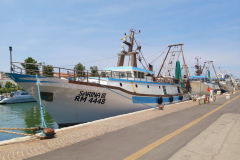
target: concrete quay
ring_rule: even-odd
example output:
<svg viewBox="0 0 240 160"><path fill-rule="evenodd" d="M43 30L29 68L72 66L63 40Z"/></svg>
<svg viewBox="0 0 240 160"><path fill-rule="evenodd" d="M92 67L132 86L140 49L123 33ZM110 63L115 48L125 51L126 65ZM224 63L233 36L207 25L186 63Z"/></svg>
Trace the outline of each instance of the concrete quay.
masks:
<svg viewBox="0 0 240 160"><path fill-rule="evenodd" d="M28 137L24 138L20 138L0 143L0 159L89 159L176 159L186 159L186 157L191 157L188 159L195 159L196 156L184 152L189 149L183 148L189 145L191 149L195 144L199 148L207 148L213 146L217 146L212 150L217 151L219 144L228 143L227 147L232 146L229 142L234 141L231 139L227 141L211 140L211 137L201 136L197 138L200 134L208 133L217 128L217 134L223 135L218 138L226 138L230 135L239 133L235 129L238 125L240 110L238 103L240 102L240 92L236 92L236 94L232 94L230 100L226 100L225 95L217 96L217 101L208 104L198 105L198 102L189 101L166 106L163 110L150 109L146 110L87 123L56 130L57 134L55 139L41 140ZM200 146L198 142L202 142L203 137L213 143L207 146ZM218 125L226 121L231 121L226 125ZM199 155L205 155L204 151L195 153ZM212 126L216 126L209 131L208 127ZM204 116L212 111L211 115ZM240 145L238 141L234 146ZM219 156L214 152L215 158ZM227 129L221 129L221 127L227 127ZM225 151L219 153L225 155ZM212 156L206 155L207 158ZM214 144L217 141L218 145ZM202 116L203 118L199 120ZM179 131L182 127L183 129Z"/></svg>

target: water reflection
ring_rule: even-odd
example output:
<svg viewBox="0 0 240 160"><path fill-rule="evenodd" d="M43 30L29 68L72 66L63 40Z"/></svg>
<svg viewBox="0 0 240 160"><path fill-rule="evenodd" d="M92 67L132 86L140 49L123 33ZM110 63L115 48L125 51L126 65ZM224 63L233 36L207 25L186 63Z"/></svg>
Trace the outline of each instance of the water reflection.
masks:
<svg viewBox="0 0 240 160"><path fill-rule="evenodd" d="M29 128L39 126L41 126L41 122L40 109L39 104L36 102L32 102L30 103L26 103L10 104L0 105L0 127L4 127L21 128ZM45 121L48 127L55 129L59 127L49 114L45 111L44 112ZM0 141L9 139L17 137L21 137L23 136L4 133L0 133ZM25 131L15 131L18 132L31 134L33 132L29 130Z"/></svg>

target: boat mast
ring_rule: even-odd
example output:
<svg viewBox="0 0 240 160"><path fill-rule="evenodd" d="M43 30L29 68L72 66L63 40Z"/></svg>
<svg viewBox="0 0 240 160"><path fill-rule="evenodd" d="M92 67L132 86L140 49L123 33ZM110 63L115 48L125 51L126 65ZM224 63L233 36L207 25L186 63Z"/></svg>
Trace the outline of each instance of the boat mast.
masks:
<svg viewBox="0 0 240 160"><path fill-rule="evenodd" d="M125 55L126 56L131 56L131 66L136 67L137 67L136 53L137 54L139 53L137 52L133 52L134 38L135 31L132 28L130 31L131 33L130 38L130 42L127 42L126 37L127 39L128 35L124 34L127 35L120 40L123 40L123 44L124 42L127 46L128 44L128 52L125 51L123 47L123 51L122 49L121 53L117 54L119 55L119 57L118 61L117 66L123 66L124 64Z"/></svg>
<svg viewBox="0 0 240 160"><path fill-rule="evenodd" d="M198 56L195 58L197 63L195 66L195 75L197 76L201 76L203 70L202 70L200 65L199 67L199 59L200 59L202 58ZM205 65L205 64L204 63L204 65ZM204 67L203 66L203 68L204 68Z"/></svg>

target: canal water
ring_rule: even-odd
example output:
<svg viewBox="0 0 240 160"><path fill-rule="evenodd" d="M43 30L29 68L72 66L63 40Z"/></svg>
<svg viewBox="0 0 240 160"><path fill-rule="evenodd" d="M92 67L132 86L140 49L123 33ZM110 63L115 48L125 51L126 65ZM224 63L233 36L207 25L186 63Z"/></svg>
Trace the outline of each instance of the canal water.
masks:
<svg viewBox="0 0 240 160"><path fill-rule="evenodd" d="M40 105L36 102L32 102L30 103L26 103L6 104L0 104L0 128L10 127L13 128L29 128L39 126L41 126ZM57 123L56 123L50 115L44 110L44 114L45 120L47 127L57 129L58 127ZM25 136L17 135L13 134L3 133L0 132L0 141L7 140L18 137L23 137ZM20 131L14 130L14 132L19 132L23 133L32 134L32 131Z"/></svg>

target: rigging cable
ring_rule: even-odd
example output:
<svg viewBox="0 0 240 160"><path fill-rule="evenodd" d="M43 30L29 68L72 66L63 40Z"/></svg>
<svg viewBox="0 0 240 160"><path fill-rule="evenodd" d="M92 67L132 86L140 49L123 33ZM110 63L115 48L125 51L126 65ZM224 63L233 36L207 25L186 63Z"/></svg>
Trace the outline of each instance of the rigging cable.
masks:
<svg viewBox="0 0 240 160"><path fill-rule="evenodd" d="M156 60L160 58L163 54L164 52L163 53L153 60L150 64L154 64L152 63L156 62Z"/></svg>
<svg viewBox="0 0 240 160"><path fill-rule="evenodd" d="M111 57L103 59L92 61L81 63L83 64L95 62L104 60L118 57L119 56L113 56L115 57ZM74 66L76 65L74 65L68 65L66 66L63 67Z"/></svg>
<svg viewBox="0 0 240 160"><path fill-rule="evenodd" d="M145 59L148 59L158 54L163 51L165 52L165 51L168 47L164 49L159 51L159 52L156 53L152 55Z"/></svg>
<svg viewBox="0 0 240 160"><path fill-rule="evenodd" d="M166 47L164 46L158 46L152 45L138 41L137 42L150 46L155 47Z"/></svg>
<svg viewBox="0 0 240 160"><path fill-rule="evenodd" d="M146 64L146 68L148 66L146 60L145 60L143 55L141 51L141 47L139 50L140 54L141 52L142 57L144 60ZM135 41L138 47L138 45L136 39L134 38ZM141 62L141 61L140 60L140 62Z"/></svg>

